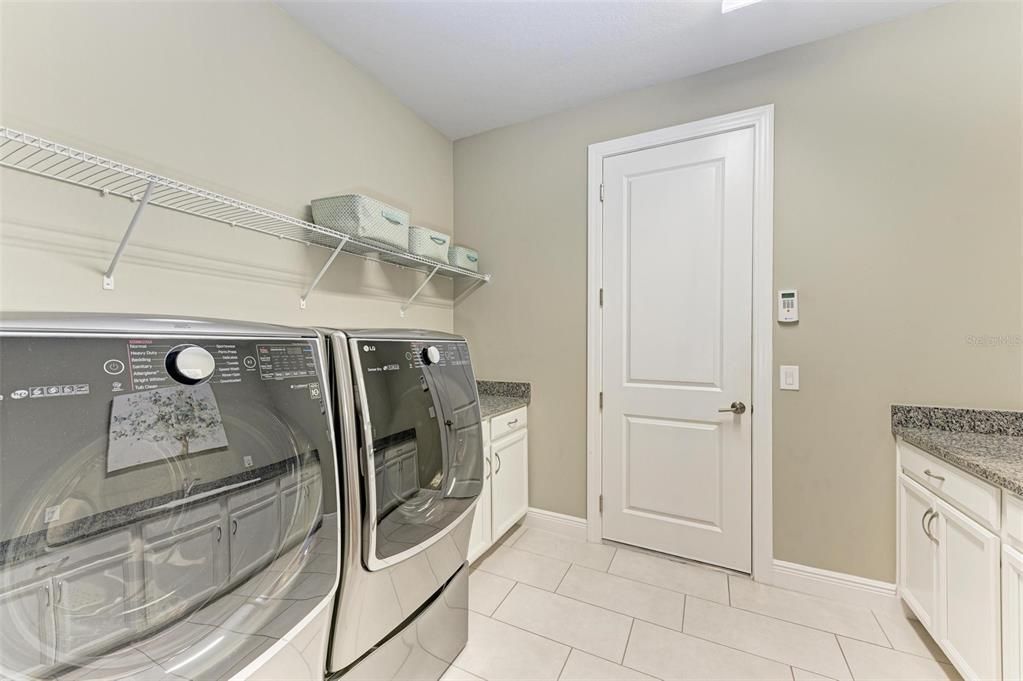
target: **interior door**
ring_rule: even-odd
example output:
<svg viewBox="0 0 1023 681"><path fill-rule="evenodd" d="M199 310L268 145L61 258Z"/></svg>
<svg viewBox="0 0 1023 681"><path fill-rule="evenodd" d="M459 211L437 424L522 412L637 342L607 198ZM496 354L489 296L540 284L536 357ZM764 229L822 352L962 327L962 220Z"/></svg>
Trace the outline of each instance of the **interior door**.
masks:
<svg viewBox="0 0 1023 681"><path fill-rule="evenodd" d="M603 250L603 488L604 504L603 531L605 538L748 572L751 568L751 511L752 271L754 131L743 129L610 157L604 161ZM737 411L719 411L735 403Z"/></svg>

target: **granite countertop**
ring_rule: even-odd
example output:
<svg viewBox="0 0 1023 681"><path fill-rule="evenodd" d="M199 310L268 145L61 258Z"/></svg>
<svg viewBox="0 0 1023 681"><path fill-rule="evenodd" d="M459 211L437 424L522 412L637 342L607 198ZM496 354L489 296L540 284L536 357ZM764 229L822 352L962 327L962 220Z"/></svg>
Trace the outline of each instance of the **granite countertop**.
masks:
<svg viewBox="0 0 1023 681"><path fill-rule="evenodd" d="M980 478L1017 495L1023 496L1023 412L992 411L892 405L892 432L909 443Z"/></svg>
<svg viewBox="0 0 1023 681"><path fill-rule="evenodd" d="M528 405L531 399L531 388L530 383L501 381L478 381L481 415L484 420Z"/></svg>

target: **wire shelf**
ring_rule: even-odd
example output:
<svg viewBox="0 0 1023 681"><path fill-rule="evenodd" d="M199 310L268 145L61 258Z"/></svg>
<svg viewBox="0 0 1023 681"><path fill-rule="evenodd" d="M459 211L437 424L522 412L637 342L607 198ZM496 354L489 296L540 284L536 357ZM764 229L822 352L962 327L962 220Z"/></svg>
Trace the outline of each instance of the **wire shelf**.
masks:
<svg viewBox="0 0 1023 681"><path fill-rule="evenodd" d="M0 166L94 190L104 196L112 195L141 203L107 275L112 289L112 270L143 206L150 205L232 226L239 227L299 243L331 249L335 252L313 283L313 287L338 253L354 255L375 261L425 272L431 277L436 274L471 281L474 286L491 280L489 275L438 262L393 248L352 237L341 232L217 193L6 127L0 127ZM310 290L302 298L303 303Z"/></svg>

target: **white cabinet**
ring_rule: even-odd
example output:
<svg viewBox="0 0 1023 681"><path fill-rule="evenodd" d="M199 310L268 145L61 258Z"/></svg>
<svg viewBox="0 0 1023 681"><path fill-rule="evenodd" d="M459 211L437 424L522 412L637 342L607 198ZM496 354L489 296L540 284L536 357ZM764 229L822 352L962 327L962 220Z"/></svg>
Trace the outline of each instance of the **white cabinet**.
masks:
<svg viewBox="0 0 1023 681"><path fill-rule="evenodd" d="M938 500L937 505L939 547L940 605L941 620L938 639L949 658L966 679L991 679L999 677L1001 664L1000 641L1000 565L1001 544L998 537L945 502Z"/></svg>
<svg viewBox="0 0 1023 681"><path fill-rule="evenodd" d="M227 545L223 526L221 505L215 502L202 505L170 518L151 521L142 525L143 545L143 580L147 619L152 624L160 623L203 603L226 584L226 567Z"/></svg>
<svg viewBox="0 0 1023 681"><path fill-rule="evenodd" d="M281 544L283 550L307 536L312 526L321 513L322 493L322 485L318 475L304 480L281 490L281 525L283 536Z"/></svg>
<svg viewBox="0 0 1023 681"><path fill-rule="evenodd" d="M1002 608L1003 630L1003 678L1017 680L1023 678L1023 553L1005 545L1002 550Z"/></svg>
<svg viewBox="0 0 1023 681"><path fill-rule="evenodd" d="M938 543L927 526L930 522L933 528L934 496L905 476L900 475L898 507L899 519L899 592L924 626L932 630L937 623Z"/></svg>
<svg viewBox="0 0 1023 681"><path fill-rule="evenodd" d="M0 590L0 677L23 675L31 677L36 676L35 672L52 664L53 654L52 584L50 577Z"/></svg>
<svg viewBox="0 0 1023 681"><path fill-rule="evenodd" d="M77 660L90 651L99 649L131 636L135 629L134 571L136 558L127 545L128 552L106 557L59 574L54 579L54 611L58 662L69 662Z"/></svg>
<svg viewBox="0 0 1023 681"><path fill-rule="evenodd" d="M521 430L492 443L492 534L495 539L500 537L516 523L523 518L528 508L528 463L527 430Z"/></svg>
<svg viewBox="0 0 1023 681"><path fill-rule="evenodd" d="M979 479L899 440L898 501L898 593L965 679L1019 679L1021 670L1020 575L1023 559L1013 564L1010 558L1015 551L999 538L1000 508L1010 497Z"/></svg>
<svg viewBox="0 0 1023 681"><path fill-rule="evenodd" d="M482 482L482 489L478 498L475 510L468 554L468 558L471 563L493 544L492 527L492 456L490 444L486 444L483 449L484 465L484 478Z"/></svg>
<svg viewBox="0 0 1023 681"><path fill-rule="evenodd" d="M523 518L528 508L528 440L526 408L522 407L511 412L495 416L483 422L484 465L483 487L476 506L468 555L469 562L473 562L483 554L513 526Z"/></svg>
<svg viewBox="0 0 1023 681"><path fill-rule="evenodd" d="M276 556L279 548L280 520L279 502L275 483L271 483L229 499L229 578L231 582L240 580L259 567L268 563Z"/></svg>

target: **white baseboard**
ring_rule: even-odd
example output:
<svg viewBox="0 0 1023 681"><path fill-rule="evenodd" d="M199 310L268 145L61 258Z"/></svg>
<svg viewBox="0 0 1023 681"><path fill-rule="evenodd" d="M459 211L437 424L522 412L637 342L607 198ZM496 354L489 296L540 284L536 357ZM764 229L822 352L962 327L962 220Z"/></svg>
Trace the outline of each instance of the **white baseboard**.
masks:
<svg viewBox="0 0 1023 681"><path fill-rule="evenodd" d="M587 526L586 519L536 508L529 507L523 521L524 526L559 534L582 541L587 541Z"/></svg>
<svg viewBox="0 0 1023 681"><path fill-rule="evenodd" d="M903 610L898 598L895 584L848 574L830 571L776 559L773 563L773 573L770 583L778 587L844 602L894 614L902 614Z"/></svg>

